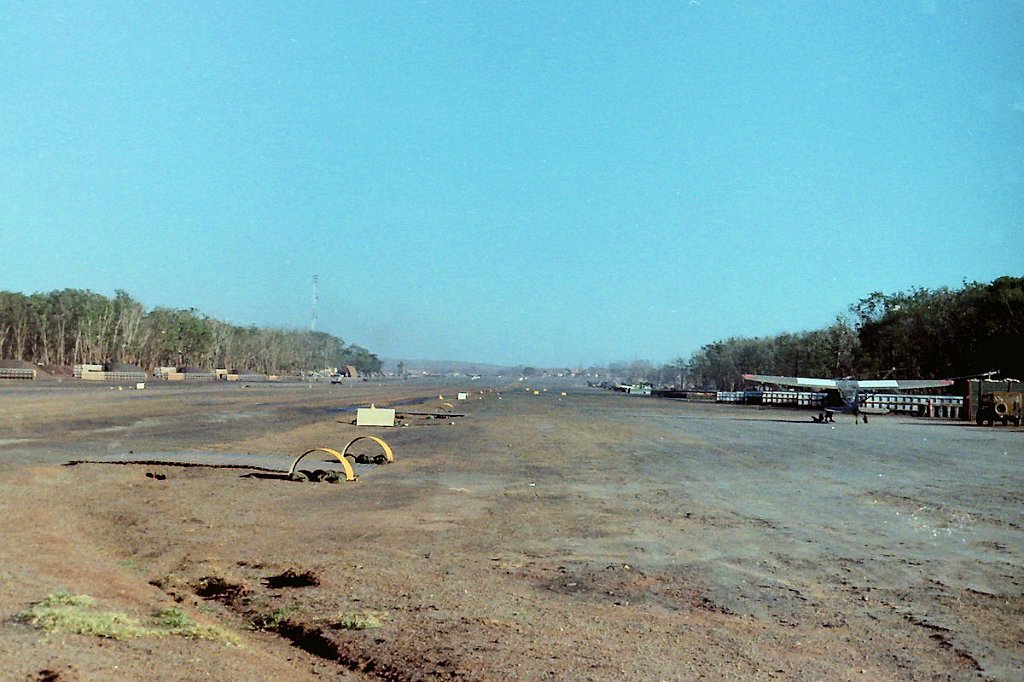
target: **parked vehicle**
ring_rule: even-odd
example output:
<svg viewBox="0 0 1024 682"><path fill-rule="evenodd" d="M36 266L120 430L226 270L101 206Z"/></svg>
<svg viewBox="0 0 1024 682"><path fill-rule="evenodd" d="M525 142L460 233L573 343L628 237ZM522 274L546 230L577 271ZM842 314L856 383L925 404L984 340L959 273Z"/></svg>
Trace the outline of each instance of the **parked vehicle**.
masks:
<svg viewBox="0 0 1024 682"><path fill-rule="evenodd" d="M1022 394L1017 392L989 392L981 396L976 418L976 424L981 425L994 425L998 419L1004 425L1011 421L1014 426L1020 426L1024 412L1024 400Z"/></svg>

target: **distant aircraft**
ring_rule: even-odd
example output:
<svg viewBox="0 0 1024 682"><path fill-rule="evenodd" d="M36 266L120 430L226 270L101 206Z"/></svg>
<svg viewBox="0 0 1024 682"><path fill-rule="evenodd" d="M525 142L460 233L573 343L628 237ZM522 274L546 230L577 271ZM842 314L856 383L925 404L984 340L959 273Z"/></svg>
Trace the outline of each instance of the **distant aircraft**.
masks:
<svg viewBox="0 0 1024 682"><path fill-rule="evenodd" d="M825 389L824 411L815 421L819 422L832 421L832 415L837 412L853 414L855 419L859 416L863 418L864 423L868 422L867 415L860 407L860 394L862 390L872 391L885 389L900 390L942 387L952 385L954 381L946 379L927 380L915 379L858 380L852 379L831 379L749 374L742 374L743 378L752 381L811 389Z"/></svg>

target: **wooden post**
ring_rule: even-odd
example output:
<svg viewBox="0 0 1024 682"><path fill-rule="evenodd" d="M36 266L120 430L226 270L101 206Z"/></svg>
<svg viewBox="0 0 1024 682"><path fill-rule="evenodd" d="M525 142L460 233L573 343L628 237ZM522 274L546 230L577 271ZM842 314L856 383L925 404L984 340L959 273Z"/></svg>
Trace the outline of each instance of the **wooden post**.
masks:
<svg viewBox="0 0 1024 682"><path fill-rule="evenodd" d="M969 379L964 380L962 393L963 399L963 407L961 411L961 419L965 421L971 421L973 413L972 406L972 401L971 380Z"/></svg>

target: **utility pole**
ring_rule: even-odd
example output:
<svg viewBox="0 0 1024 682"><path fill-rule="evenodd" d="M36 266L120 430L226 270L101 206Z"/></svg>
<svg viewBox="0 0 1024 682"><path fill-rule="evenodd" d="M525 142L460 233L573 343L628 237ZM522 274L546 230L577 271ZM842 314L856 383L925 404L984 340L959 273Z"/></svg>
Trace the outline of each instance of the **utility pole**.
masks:
<svg viewBox="0 0 1024 682"><path fill-rule="evenodd" d="M317 313L318 291L318 275L314 273L313 278L312 303L312 310L310 326L310 331L316 331Z"/></svg>

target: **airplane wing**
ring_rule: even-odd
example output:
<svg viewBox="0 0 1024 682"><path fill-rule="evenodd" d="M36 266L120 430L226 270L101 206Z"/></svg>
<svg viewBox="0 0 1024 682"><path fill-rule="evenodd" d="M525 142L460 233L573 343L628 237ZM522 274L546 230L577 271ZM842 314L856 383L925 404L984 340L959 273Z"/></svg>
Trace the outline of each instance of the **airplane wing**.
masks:
<svg viewBox="0 0 1024 682"><path fill-rule="evenodd" d="M856 387L863 390L879 390L883 389L896 390L906 390L949 386L953 384L952 380L942 379L888 379L886 380L870 380L856 381ZM817 389L839 388L839 381L832 379L750 374L742 374L744 379L763 383Z"/></svg>
<svg viewBox="0 0 1024 682"><path fill-rule="evenodd" d="M749 380L764 383L807 388L838 388L838 382L834 379L829 379L785 376L751 374L742 374L743 378Z"/></svg>
<svg viewBox="0 0 1024 682"><path fill-rule="evenodd" d="M882 389L891 389L902 390L943 387L952 385L954 381L946 379L927 379L923 380L893 379L888 380L870 380L858 381L858 386L863 389L871 390Z"/></svg>

